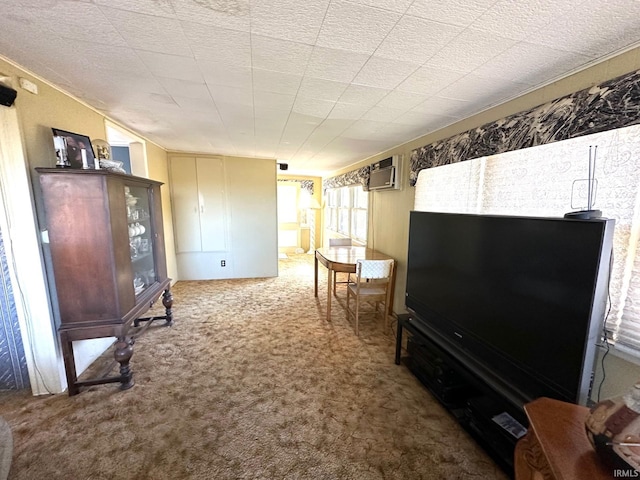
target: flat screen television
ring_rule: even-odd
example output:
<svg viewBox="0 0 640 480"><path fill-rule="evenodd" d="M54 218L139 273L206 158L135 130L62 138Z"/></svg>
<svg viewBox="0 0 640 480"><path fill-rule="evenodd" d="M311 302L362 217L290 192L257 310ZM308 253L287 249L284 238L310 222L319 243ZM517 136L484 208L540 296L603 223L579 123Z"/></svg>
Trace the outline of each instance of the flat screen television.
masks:
<svg viewBox="0 0 640 480"><path fill-rule="evenodd" d="M606 219L586 220L422 212L412 211L410 217L406 303L415 325L513 402L521 405L542 395L584 405L588 403L595 364L595 354L605 314L614 222Z"/></svg>

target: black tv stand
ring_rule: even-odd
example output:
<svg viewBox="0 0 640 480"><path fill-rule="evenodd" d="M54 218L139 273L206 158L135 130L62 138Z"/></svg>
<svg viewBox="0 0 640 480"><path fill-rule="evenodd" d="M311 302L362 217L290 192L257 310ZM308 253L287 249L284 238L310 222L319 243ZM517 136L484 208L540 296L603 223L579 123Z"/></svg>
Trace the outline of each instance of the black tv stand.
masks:
<svg viewBox="0 0 640 480"><path fill-rule="evenodd" d="M440 403L450 412L459 423L485 450L508 475L513 476L514 468L513 462L515 445L520 437L526 434L527 418L521 406L515 404L491 381L471 369L422 329L420 323L413 320L410 315L399 315L395 363L406 365ZM406 354L403 358L403 333L406 344Z"/></svg>

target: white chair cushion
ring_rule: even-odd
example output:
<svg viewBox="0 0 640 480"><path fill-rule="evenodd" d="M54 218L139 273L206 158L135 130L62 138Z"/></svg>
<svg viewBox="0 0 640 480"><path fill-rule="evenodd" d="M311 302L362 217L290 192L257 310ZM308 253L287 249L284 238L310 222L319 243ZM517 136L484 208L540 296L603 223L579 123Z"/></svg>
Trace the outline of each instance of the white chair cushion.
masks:
<svg viewBox="0 0 640 480"><path fill-rule="evenodd" d="M393 260L358 260L360 270L360 274L361 278L374 279L385 278L389 277L390 273L391 267Z"/></svg>

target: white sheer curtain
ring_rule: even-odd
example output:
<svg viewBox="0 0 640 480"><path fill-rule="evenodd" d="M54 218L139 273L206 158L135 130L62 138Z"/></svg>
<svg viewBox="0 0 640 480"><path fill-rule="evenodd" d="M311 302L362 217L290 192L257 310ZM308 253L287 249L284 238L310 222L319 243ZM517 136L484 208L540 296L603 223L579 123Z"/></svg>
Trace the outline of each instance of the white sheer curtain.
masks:
<svg viewBox="0 0 640 480"><path fill-rule="evenodd" d="M586 206L586 182L589 164L589 146L597 147L595 175L597 182L596 199L594 207L602 211L603 216L616 219L614 243L614 262L610 285L611 309L606 326L617 348L640 358L640 256L637 248L640 235L640 130L639 125L592 135L421 171L416 185L415 198L415 210L448 212L562 217L566 212Z"/></svg>

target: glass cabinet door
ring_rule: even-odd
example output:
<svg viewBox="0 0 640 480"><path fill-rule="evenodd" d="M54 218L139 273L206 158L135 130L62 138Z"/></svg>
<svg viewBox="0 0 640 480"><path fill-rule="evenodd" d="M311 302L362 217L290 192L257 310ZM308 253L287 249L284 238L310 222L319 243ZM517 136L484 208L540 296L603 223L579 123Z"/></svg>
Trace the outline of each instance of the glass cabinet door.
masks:
<svg viewBox="0 0 640 480"><path fill-rule="evenodd" d="M154 259L153 227L151 221L151 213L148 188L130 185L124 187L124 193L127 210L127 218L129 241L133 275L133 284L136 296L140 294L156 281L156 275Z"/></svg>

